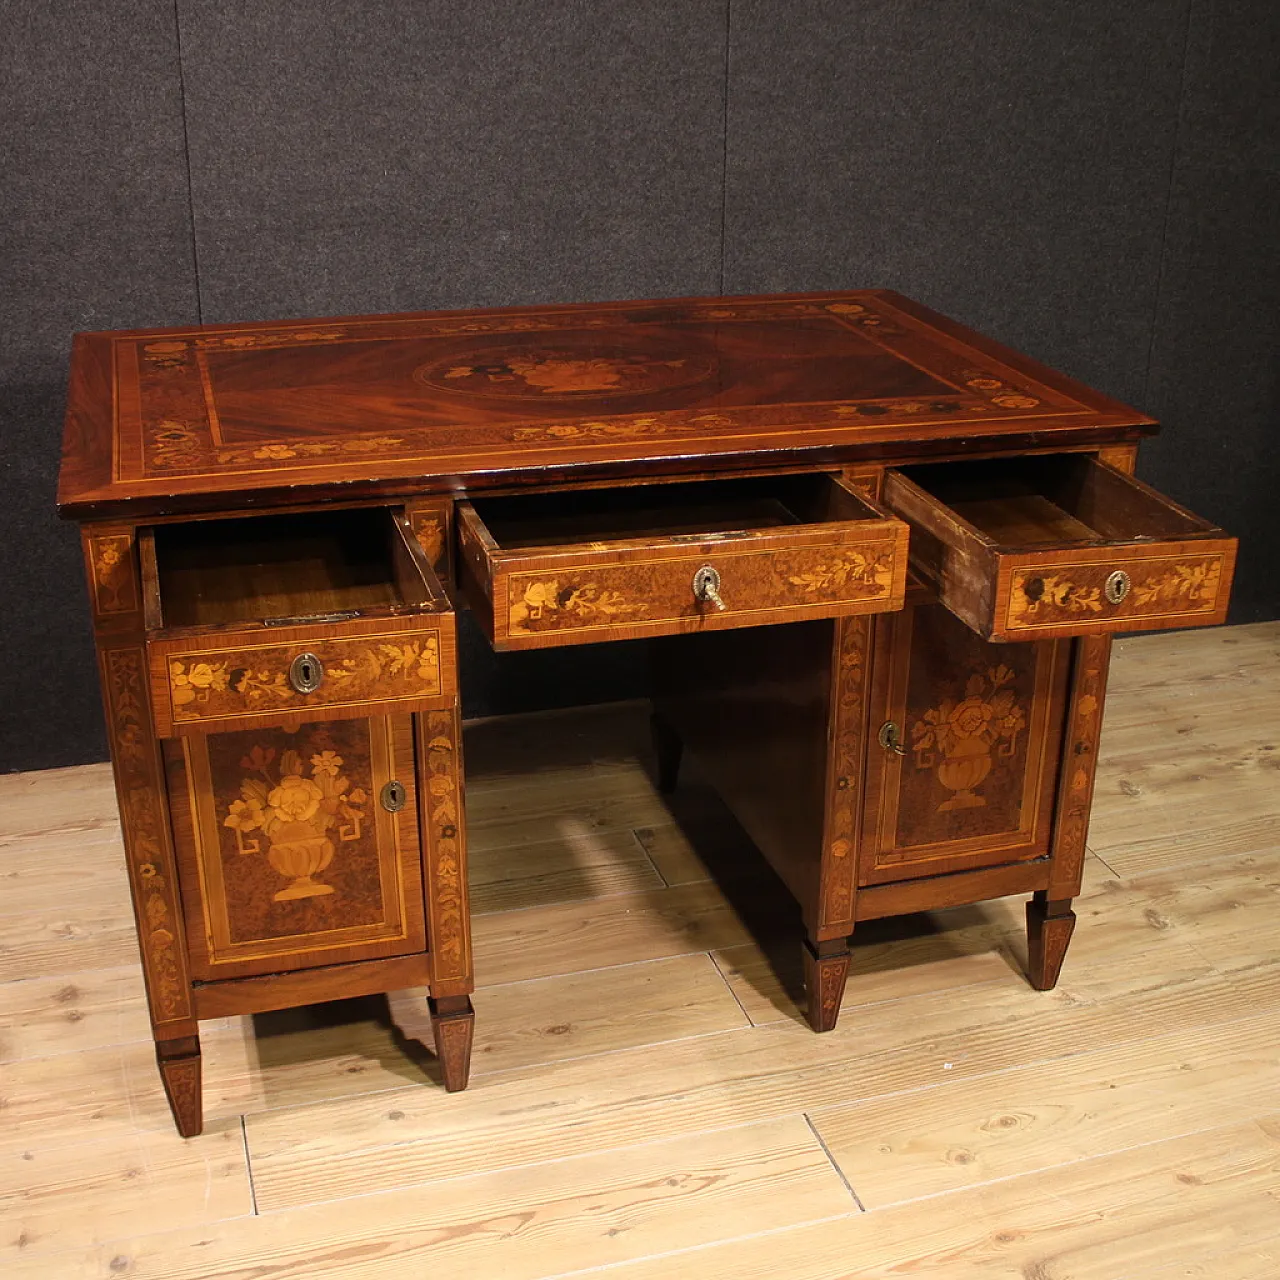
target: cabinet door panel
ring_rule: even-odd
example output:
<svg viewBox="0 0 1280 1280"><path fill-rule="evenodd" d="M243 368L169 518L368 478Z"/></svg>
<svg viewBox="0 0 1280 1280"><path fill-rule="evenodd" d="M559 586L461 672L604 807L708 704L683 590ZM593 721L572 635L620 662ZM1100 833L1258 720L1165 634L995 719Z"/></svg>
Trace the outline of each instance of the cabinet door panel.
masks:
<svg viewBox="0 0 1280 1280"><path fill-rule="evenodd" d="M939 604L924 604L881 621L875 656L872 730L893 721L902 753L872 744L860 865L861 883L874 884L1046 856L1062 733L1070 640L1009 645L985 643Z"/></svg>
<svg viewBox="0 0 1280 1280"><path fill-rule="evenodd" d="M403 954L424 949L425 933L410 717L398 716L308 723L193 736L165 745L169 785L194 977L214 979ZM391 813L381 801L383 789L394 780L402 785L401 808Z"/></svg>

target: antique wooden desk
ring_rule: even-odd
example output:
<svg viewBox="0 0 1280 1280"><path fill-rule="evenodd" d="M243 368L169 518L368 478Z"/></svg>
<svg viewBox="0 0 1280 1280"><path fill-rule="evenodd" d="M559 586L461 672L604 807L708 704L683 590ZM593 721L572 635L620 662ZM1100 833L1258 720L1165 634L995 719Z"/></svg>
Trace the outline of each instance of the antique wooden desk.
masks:
<svg viewBox="0 0 1280 1280"><path fill-rule="evenodd" d="M1137 442L1153 421L890 292L861 292L365 317L77 335L75 339L59 504L81 526L125 843L160 1070L181 1133L201 1128L198 1019L425 985L447 1088L466 1085L473 1017L454 609L468 602L500 650L652 636L660 784L674 787L681 746L691 749L803 908L809 1020L818 1031L835 1025L857 921L1027 892L1031 984L1053 986L1074 924L1112 632L1222 622L1236 548L1225 534L1131 478Z"/></svg>

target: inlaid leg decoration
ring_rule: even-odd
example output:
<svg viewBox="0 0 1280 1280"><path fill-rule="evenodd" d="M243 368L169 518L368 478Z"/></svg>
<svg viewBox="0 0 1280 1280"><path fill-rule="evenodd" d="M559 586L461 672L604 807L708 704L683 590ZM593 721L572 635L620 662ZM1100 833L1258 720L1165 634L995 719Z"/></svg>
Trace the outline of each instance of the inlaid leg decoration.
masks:
<svg viewBox="0 0 1280 1280"><path fill-rule="evenodd" d="M446 1091L453 1092L464 1090L468 1084L474 1025L474 1009L468 996L428 999L431 1016L436 1053L441 1065Z"/></svg>
<svg viewBox="0 0 1280 1280"><path fill-rule="evenodd" d="M850 961L846 938L813 943L807 938L803 945L804 971L807 1000L807 1019L813 1030L820 1032L832 1030L836 1025L843 997Z"/></svg>
<svg viewBox="0 0 1280 1280"><path fill-rule="evenodd" d="M1026 907L1028 946L1028 977L1032 986L1038 990L1051 990L1056 986L1076 920L1071 907L1071 899L1049 901L1046 891L1037 891Z"/></svg>
<svg viewBox="0 0 1280 1280"><path fill-rule="evenodd" d="M164 1087L178 1132L186 1139L202 1133L202 1078L200 1046L198 1036L156 1042L156 1056Z"/></svg>
<svg viewBox="0 0 1280 1280"><path fill-rule="evenodd" d="M668 794L676 790L683 749L683 743L677 734L660 716L653 714L650 719L651 734L657 762L657 785L661 793Z"/></svg>

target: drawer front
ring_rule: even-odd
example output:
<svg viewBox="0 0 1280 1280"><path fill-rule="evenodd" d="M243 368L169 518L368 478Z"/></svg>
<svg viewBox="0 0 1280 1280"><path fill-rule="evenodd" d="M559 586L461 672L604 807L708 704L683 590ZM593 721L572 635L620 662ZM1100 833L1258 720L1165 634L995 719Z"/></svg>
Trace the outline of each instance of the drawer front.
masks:
<svg viewBox="0 0 1280 1280"><path fill-rule="evenodd" d="M425 918L415 797L413 725L408 715L314 722L196 736L166 743L166 766L193 977L212 980L406 954L426 949Z"/></svg>
<svg viewBox="0 0 1280 1280"><path fill-rule="evenodd" d="M269 723L285 718L322 713L328 718L366 714L370 711L413 710L457 691L453 614L433 615L428 625L421 618L360 622L357 634L327 634L313 627L287 628L282 635L259 630L224 638L207 635L193 638L152 640L148 643L157 727L161 736Z"/></svg>
<svg viewBox="0 0 1280 1280"><path fill-rule="evenodd" d="M704 544L695 554L672 554L646 549L614 561L502 570L493 576L494 640L512 648L742 626L899 608L905 583L905 529L878 539L855 537L799 546L773 538ZM695 595L695 575L709 571L718 577L717 593L724 608Z"/></svg>
<svg viewBox="0 0 1280 1280"><path fill-rule="evenodd" d="M1130 476L1084 455L1046 456L922 466L886 473L885 503L912 526L911 565L952 612L984 639L994 641L1036 640L1215 624L1226 619L1237 541Z"/></svg>
<svg viewBox="0 0 1280 1280"><path fill-rule="evenodd" d="M1010 563L1002 577L1004 584L996 602L994 639L1036 638L1047 633L1076 635L1137 629L1148 630L1222 622L1225 618L1234 558L1234 542L1199 544L1177 554L1117 555L1113 548L1089 558L1080 553L1043 554L1028 563Z"/></svg>

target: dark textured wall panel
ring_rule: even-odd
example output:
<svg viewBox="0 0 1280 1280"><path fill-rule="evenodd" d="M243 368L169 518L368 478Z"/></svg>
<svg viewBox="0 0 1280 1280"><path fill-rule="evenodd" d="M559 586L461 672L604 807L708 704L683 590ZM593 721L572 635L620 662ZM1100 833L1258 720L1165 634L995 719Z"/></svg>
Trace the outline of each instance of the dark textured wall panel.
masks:
<svg viewBox="0 0 1280 1280"><path fill-rule="evenodd" d="M40 4L6 1L0 6L0 316L0 437L3 441L3 603L0 624L0 769L35 768L105 757L105 749L76 530L56 519L53 505L70 334L75 330L190 321L196 313L173 5L155 0L53 0Z"/></svg>
<svg viewBox="0 0 1280 1280"><path fill-rule="evenodd" d="M724 0L638 0L622 5L563 0L397 0L389 2L265 3L260 0L180 1L201 290L206 320L715 292L719 279L724 43Z"/></svg>
<svg viewBox="0 0 1280 1280"><path fill-rule="evenodd" d="M1106 0L933 0L929 4L881 0L733 0L731 35L724 287L727 291L892 286L1130 401L1142 392L1154 303L1185 33L1186 0L1141 0L1121 6Z"/></svg>
<svg viewBox="0 0 1280 1280"><path fill-rule="evenodd" d="M1162 419L1165 434L1143 448L1140 475L1239 535L1242 543L1231 619L1245 621L1275 617L1280 608L1280 527L1276 496L1280 489L1280 174L1280 31L1273 0L1196 0L1192 15L1183 106L1146 407Z"/></svg>
<svg viewBox="0 0 1280 1280"><path fill-rule="evenodd" d="M725 33L724 0L649 0L621 5L543 0L404 0L372 6L359 0L309 4L231 0L194 4L179 0L202 307L205 320L254 318L717 292L720 271ZM576 655L494 655L476 633L463 631L466 710L477 715L598 698L634 697L646 684L639 650L592 648Z"/></svg>

